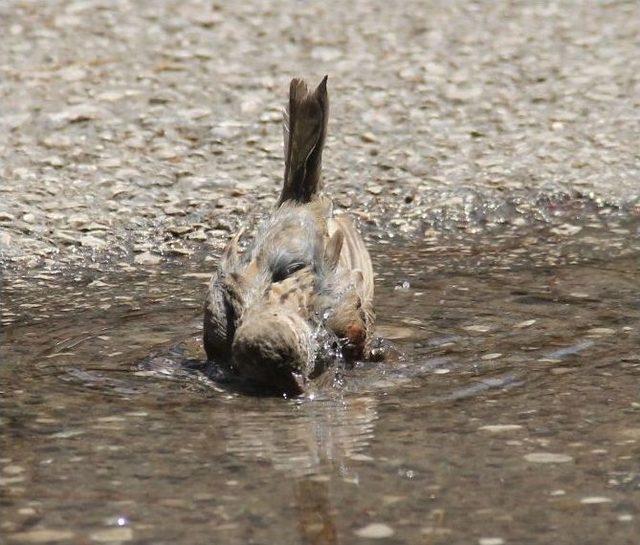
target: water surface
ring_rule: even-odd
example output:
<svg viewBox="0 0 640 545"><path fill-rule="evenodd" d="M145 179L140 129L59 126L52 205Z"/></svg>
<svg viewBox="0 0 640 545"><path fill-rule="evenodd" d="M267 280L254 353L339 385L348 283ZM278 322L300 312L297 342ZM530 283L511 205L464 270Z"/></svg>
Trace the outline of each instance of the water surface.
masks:
<svg viewBox="0 0 640 545"><path fill-rule="evenodd" d="M552 230L545 226L518 231L427 233L417 242L386 238L372 244L377 280L378 333L395 346L387 362L362 363L316 384L305 398L295 399L245 396L201 373L200 314L203 287L215 260L204 256L156 269L121 266L117 270L45 271L28 278L8 278L3 289L3 334L0 373L0 542L131 543L329 544L348 543L635 543L640 529L640 296L638 220L606 221L599 217Z"/></svg>

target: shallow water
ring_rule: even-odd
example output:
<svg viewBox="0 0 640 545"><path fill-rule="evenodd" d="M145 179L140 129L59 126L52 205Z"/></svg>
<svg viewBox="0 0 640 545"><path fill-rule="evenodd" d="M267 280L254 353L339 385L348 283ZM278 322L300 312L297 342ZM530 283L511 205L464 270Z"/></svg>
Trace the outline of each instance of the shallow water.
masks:
<svg viewBox="0 0 640 545"><path fill-rule="evenodd" d="M199 258L150 272L123 266L118 271L44 272L28 279L8 279L3 289L3 336L0 375L0 484L1 542L266 543L353 543L374 540L386 543L635 543L640 529L640 259L637 219L604 220L601 214L554 230L545 225L486 233L427 233L421 242L409 243L386 238L371 245L376 270L379 334L395 345L388 362L360 364L316 384L305 398L291 400L243 395L201 373L200 312L203 286L215 260Z"/></svg>

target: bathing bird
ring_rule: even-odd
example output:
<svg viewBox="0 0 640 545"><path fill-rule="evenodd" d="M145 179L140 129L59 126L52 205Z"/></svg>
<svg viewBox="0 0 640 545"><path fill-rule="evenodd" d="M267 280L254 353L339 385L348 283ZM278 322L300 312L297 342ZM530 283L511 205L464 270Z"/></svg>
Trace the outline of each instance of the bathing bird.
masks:
<svg viewBox="0 0 640 545"><path fill-rule="evenodd" d="M329 102L326 75L313 91L302 79L293 79L290 84L288 104L284 113L284 174L282 188L274 210L250 237L241 229L228 243L208 286L204 306L203 342L208 359L223 366L267 391L296 396L303 393L309 381L321 374L327 365L323 352L329 346L336 346L345 363L365 359L369 356L374 324L374 280L371 260L364 242L353 221L346 215L335 215L330 197L324 193L321 167L329 115Z"/></svg>

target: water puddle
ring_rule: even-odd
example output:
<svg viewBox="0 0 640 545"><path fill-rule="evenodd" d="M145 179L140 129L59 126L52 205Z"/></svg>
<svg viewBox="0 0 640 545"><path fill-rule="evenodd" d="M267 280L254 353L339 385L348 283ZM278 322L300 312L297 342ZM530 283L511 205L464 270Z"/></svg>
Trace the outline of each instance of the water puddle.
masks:
<svg viewBox="0 0 640 545"><path fill-rule="evenodd" d="M614 542L625 543L638 532L640 516L640 397L640 254L637 219L605 228L589 220L558 233L545 228L499 233L428 234L420 242L399 244L387 238L371 244L377 274L378 333L394 345L388 360L338 370L319 380L306 397L292 400L244 395L203 371L200 332L202 291L214 261L204 257L156 270L42 272L34 277L10 279L3 288L0 382L0 485L2 501L2 532L7 542L266 543L352 543L375 538L390 543L538 543Z"/></svg>

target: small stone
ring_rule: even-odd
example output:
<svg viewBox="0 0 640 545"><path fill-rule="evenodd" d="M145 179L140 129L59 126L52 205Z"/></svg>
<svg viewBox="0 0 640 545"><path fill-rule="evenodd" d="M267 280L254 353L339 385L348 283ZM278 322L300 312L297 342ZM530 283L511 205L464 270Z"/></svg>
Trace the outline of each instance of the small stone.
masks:
<svg viewBox="0 0 640 545"><path fill-rule="evenodd" d="M529 320L528 320L520 322L513 327L517 328L525 328L530 326L536 323L537 320L533 319Z"/></svg>
<svg viewBox="0 0 640 545"><path fill-rule="evenodd" d="M58 73L63 80L71 82L78 81L85 79L87 74L85 70L80 67L74 66L69 66L69 67L59 70Z"/></svg>
<svg viewBox="0 0 640 545"><path fill-rule="evenodd" d="M52 148L58 148L63 149L71 147L74 144L71 138L65 135L57 134L53 134L45 137L42 141L45 147Z"/></svg>
<svg viewBox="0 0 640 545"><path fill-rule="evenodd" d="M477 324L475 325L467 326L462 329L464 329L471 332L476 332L483 333L487 332L491 330L491 326L487 325Z"/></svg>
<svg viewBox="0 0 640 545"><path fill-rule="evenodd" d="M376 328L376 334L386 339L391 340L395 340L409 338L414 334L414 330L408 327L388 325L381 325Z"/></svg>
<svg viewBox="0 0 640 545"><path fill-rule="evenodd" d="M65 530L45 529L35 529L18 533L9 536L13 541L24 543L41 543L67 541L73 539L75 536L73 532Z"/></svg>
<svg viewBox="0 0 640 545"><path fill-rule="evenodd" d="M574 459L570 456L565 454L561 454L544 452L534 452L536 453L531 453L524 456L524 459L529 462L536 463L565 463L570 462Z"/></svg>
<svg viewBox="0 0 640 545"><path fill-rule="evenodd" d="M582 227L580 226L569 224L563 224L559 226L551 229L550 231L555 234L562 236L570 236L574 235L578 233L582 230Z"/></svg>
<svg viewBox="0 0 640 545"><path fill-rule="evenodd" d="M593 496L591 497L585 497L580 500L581 505L582 504L589 505L596 504L611 503L612 501L610 498L597 496Z"/></svg>
<svg viewBox="0 0 640 545"><path fill-rule="evenodd" d="M379 195L383 192L383 187L379 185L371 185L366 188L367 192L368 192L374 195Z"/></svg>
<svg viewBox="0 0 640 545"><path fill-rule="evenodd" d="M310 54L313 59L321 61L328 62L333 61L343 56L342 50L336 47L328 46L317 46L312 49Z"/></svg>
<svg viewBox="0 0 640 545"><path fill-rule="evenodd" d="M90 539L100 543L129 541L133 539L133 532L131 528L125 527L118 527L96 531L90 534Z"/></svg>
<svg viewBox="0 0 640 545"><path fill-rule="evenodd" d="M569 295L574 298L583 299L589 298L591 296L587 293L581 292L571 292Z"/></svg>
<svg viewBox="0 0 640 545"><path fill-rule="evenodd" d="M379 539L386 538L391 536L395 533L393 529L389 526L383 523L372 523L359 529L354 532L358 537L370 539Z"/></svg>
<svg viewBox="0 0 640 545"><path fill-rule="evenodd" d="M445 88L444 95L448 100L459 102L465 102L478 99L482 94L482 88L477 86L475 87L470 87L462 88L454 85L450 85Z"/></svg>
<svg viewBox="0 0 640 545"><path fill-rule="evenodd" d="M616 333L616 330L611 328L600 327L596 327L591 329L587 331L587 334L591 336L608 336L612 335Z"/></svg>
<svg viewBox="0 0 640 545"><path fill-rule="evenodd" d="M98 119L105 115L104 111L89 104L78 104L67 109L49 115L49 119L54 123L60 125Z"/></svg>
<svg viewBox="0 0 640 545"><path fill-rule="evenodd" d="M479 545L503 545L504 543L504 539L497 537L485 537L479 539L478 542Z"/></svg>
<svg viewBox="0 0 640 545"><path fill-rule="evenodd" d="M452 530L448 528L429 526L431 527L424 527L420 529L421 534L429 536L441 536L450 535L452 532Z"/></svg>
<svg viewBox="0 0 640 545"><path fill-rule="evenodd" d="M373 133L369 132L366 132L361 135L361 140L366 143L373 143L377 142L377 138L376 137Z"/></svg>
<svg viewBox="0 0 640 545"><path fill-rule="evenodd" d="M554 375L558 376L574 372L578 369L575 368L567 367L555 367L549 370L552 375Z"/></svg>
<svg viewBox="0 0 640 545"><path fill-rule="evenodd" d="M25 471L26 470L22 467L17 465L9 465L4 467L2 471L10 475L17 475Z"/></svg>
<svg viewBox="0 0 640 545"><path fill-rule="evenodd" d="M22 515L23 516L32 516L36 514L38 512L32 507L24 507L19 509L18 510L18 514Z"/></svg>
<svg viewBox="0 0 640 545"><path fill-rule="evenodd" d="M500 425L498 424L496 425L488 425L482 426L478 429L482 431L486 431L492 433L499 433L513 431L522 429L523 427L522 425L512 424L504 424Z"/></svg>
<svg viewBox="0 0 640 545"><path fill-rule="evenodd" d="M349 455L349 459L356 461L360 461L367 462L374 461L374 458L370 456L363 454L359 454L357 453L350 456Z"/></svg>
<svg viewBox="0 0 640 545"><path fill-rule="evenodd" d="M46 165L48 165L57 168L63 167L65 164L64 160L61 157L57 156L50 156L43 159L42 163Z"/></svg>
<svg viewBox="0 0 640 545"><path fill-rule="evenodd" d="M58 438L63 439L75 437L81 435L85 433L83 430L75 430L71 429L73 430L68 430L54 433L50 436L53 438Z"/></svg>
<svg viewBox="0 0 640 545"><path fill-rule="evenodd" d="M629 522L633 520L633 515L628 513L622 513L624 514L620 514L617 518L618 521L623 522Z"/></svg>
<svg viewBox="0 0 640 545"><path fill-rule="evenodd" d="M188 235L189 240L203 241L207 240L208 237L207 237L206 233L202 230L198 230Z"/></svg>
<svg viewBox="0 0 640 545"><path fill-rule="evenodd" d="M20 475L16 475L18 476L6 477L0 477L0 487L2 487L10 485L19 483L23 481L24 481L24 477Z"/></svg>
<svg viewBox="0 0 640 545"><path fill-rule="evenodd" d="M95 249L104 249L107 245L106 241L91 235L85 235L78 240L83 245Z"/></svg>
<svg viewBox="0 0 640 545"><path fill-rule="evenodd" d="M633 440L640 440L640 427L638 428L628 428L621 430L621 434L627 438Z"/></svg>
<svg viewBox="0 0 640 545"><path fill-rule="evenodd" d="M134 261L136 264L147 265L156 265L160 263L161 259L158 255L153 254L149 252L145 252L135 256Z"/></svg>
<svg viewBox="0 0 640 545"><path fill-rule="evenodd" d="M193 230L193 227L188 225L176 225L174 226L170 226L167 230L172 234L176 236L181 236Z"/></svg>
<svg viewBox="0 0 640 545"><path fill-rule="evenodd" d="M112 90L107 90L109 91L104 91L96 95L96 99L100 101L113 102L120 100L125 97L125 93L120 91Z"/></svg>
<svg viewBox="0 0 640 545"><path fill-rule="evenodd" d="M190 250L186 248L178 247L171 247L167 249L168 253L173 255L184 256L188 256L193 254L193 251Z"/></svg>
<svg viewBox="0 0 640 545"><path fill-rule="evenodd" d="M487 354L481 357L481 360L488 361L500 358L503 355L500 353L489 353L491 354Z"/></svg>
<svg viewBox="0 0 640 545"><path fill-rule="evenodd" d="M180 208L174 205L168 205L170 206L166 206L163 210L167 215L185 215L186 211L182 208Z"/></svg>

